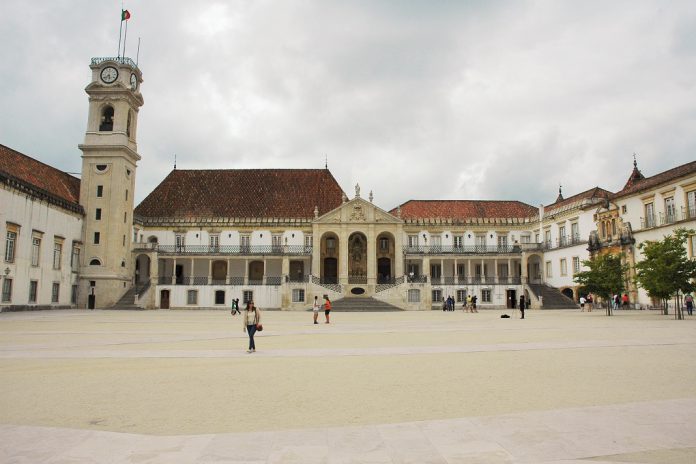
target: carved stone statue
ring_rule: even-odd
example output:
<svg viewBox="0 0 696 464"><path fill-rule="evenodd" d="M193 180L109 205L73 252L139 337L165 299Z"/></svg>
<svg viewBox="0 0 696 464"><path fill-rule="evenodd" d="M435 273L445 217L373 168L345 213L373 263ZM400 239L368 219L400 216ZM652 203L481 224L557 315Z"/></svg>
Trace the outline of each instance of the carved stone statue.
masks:
<svg viewBox="0 0 696 464"><path fill-rule="evenodd" d="M360 188L359 183L356 183L355 190L355 196L356 198L360 198Z"/></svg>

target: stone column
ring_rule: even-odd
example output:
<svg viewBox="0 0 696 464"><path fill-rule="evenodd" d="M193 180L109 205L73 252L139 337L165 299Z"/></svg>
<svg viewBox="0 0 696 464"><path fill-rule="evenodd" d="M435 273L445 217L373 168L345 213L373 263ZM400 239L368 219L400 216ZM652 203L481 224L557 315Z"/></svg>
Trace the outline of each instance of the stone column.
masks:
<svg viewBox="0 0 696 464"><path fill-rule="evenodd" d="M345 225L341 225L341 230L339 236L339 259L338 263L339 271L339 283L345 285L348 283L348 234Z"/></svg>
<svg viewBox="0 0 696 464"><path fill-rule="evenodd" d="M174 285L176 284L176 270L177 260L175 257L173 260L172 275L171 280L171 284Z"/></svg>
<svg viewBox="0 0 696 464"><path fill-rule="evenodd" d="M245 258L244 277L244 285L248 285L249 279L249 262L248 258Z"/></svg>
<svg viewBox="0 0 696 464"><path fill-rule="evenodd" d="M373 288L376 283L377 267L377 260L376 258L377 246L374 228L374 224L369 224L367 234L366 232L367 244L367 285Z"/></svg>

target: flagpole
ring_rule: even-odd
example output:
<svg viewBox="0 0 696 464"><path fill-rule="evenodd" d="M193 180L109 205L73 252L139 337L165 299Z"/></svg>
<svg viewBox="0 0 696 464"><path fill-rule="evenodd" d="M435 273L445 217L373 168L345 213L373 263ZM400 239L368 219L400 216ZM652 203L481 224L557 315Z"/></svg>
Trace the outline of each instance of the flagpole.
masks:
<svg viewBox="0 0 696 464"><path fill-rule="evenodd" d="M138 43L136 57L136 67L138 66L139 56L139 51L141 38L139 36L138 41Z"/></svg>
<svg viewBox="0 0 696 464"><path fill-rule="evenodd" d="M121 40L123 25L123 20L121 19L120 23L119 34L119 38L118 49L117 58L120 58L121 44Z"/></svg>
<svg viewBox="0 0 696 464"><path fill-rule="evenodd" d="M128 20L126 20L126 24L124 36L123 56L123 58L125 58L126 50L127 32L128 26Z"/></svg>

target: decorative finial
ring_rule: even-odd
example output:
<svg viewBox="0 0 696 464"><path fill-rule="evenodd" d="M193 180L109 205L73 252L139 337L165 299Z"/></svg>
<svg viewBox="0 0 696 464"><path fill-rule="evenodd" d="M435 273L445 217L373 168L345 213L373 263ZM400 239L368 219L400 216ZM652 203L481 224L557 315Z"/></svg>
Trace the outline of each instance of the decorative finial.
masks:
<svg viewBox="0 0 696 464"><path fill-rule="evenodd" d="M174 154L174 170L176 170L176 154Z"/></svg>
<svg viewBox="0 0 696 464"><path fill-rule="evenodd" d="M326 154L325 155L325 169L329 170L328 169L328 158Z"/></svg>
<svg viewBox="0 0 696 464"><path fill-rule="evenodd" d="M355 190L355 196L356 198L360 198L360 188L359 183L356 183Z"/></svg>
<svg viewBox="0 0 696 464"><path fill-rule="evenodd" d="M346 194L344 193L346 192L342 192L342 203L346 203L348 200L348 198Z"/></svg>
<svg viewBox="0 0 696 464"><path fill-rule="evenodd" d="M373 200L373 191L371 190L369 194L369 200L372 204Z"/></svg>
<svg viewBox="0 0 696 464"><path fill-rule="evenodd" d="M318 219L319 215L319 211L318 206L315 206L314 211L314 218L317 219Z"/></svg>
<svg viewBox="0 0 696 464"><path fill-rule="evenodd" d="M634 151L633 156L633 160L634 158L633 165L634 163L634 168L637 168L637 158L636 160L637 155Z"/></svg>
<svg viewBox="0 0 696 464"><path fill-rule="evenodd" d="M559 196L562 196L562 184L559 183Z"/></svg>

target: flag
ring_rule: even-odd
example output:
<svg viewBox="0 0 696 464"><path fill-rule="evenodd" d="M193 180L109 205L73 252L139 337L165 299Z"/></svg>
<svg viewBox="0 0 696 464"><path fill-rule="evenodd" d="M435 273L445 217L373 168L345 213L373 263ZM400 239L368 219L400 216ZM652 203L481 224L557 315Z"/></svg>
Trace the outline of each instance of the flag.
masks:
<svg viewBox="0 0 696 464"><path fill-rule="evenodd" d="M121 19L121 21L127 21L131 16L130 12L127 10L122 10Z"/></svg>

